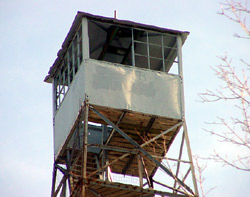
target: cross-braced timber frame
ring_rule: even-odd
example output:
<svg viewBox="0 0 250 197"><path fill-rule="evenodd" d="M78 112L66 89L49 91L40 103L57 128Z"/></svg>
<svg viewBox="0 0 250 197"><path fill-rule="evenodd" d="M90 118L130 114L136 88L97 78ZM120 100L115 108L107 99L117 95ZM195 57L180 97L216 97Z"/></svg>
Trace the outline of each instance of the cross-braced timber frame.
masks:
<svg viewBox="0 0 250 197"><path fill-rule="evenodd" d="M198 192L196 183L191 151L185 121L169 119L126 111L122 110L118 110L91 105L87 97L86 97L73 126L60 152L55 161L53 173L52 188L51 197L60 196L79 196L83 197L88 196L153 196L157 194L163 196L198 196ZM88 143L88 136L91 131L91 126L88 122L102 124L102 142L99 144L92 144ZM166 154L172 143L175 137L181 129L183 130L178 159L167 158ZM110 172L125 175L135 176L139 178L139 186L113 181ZM173 179L174 185L166 185L154 179L157 168L166 173L166 179ZM165 159L175 161L177 166L174 171L162 162ZM184 176L180 177L180 170L182 162L189 165L189 166ZM184 142L185 142L189 160L182 160ZM185 182L188 176L192 176L193 190ZM164 191L155 189L156 184L165 187ZM88 151L91 147L97 148L99 152ZM59 179L58 170L62 176Z"/></svg>

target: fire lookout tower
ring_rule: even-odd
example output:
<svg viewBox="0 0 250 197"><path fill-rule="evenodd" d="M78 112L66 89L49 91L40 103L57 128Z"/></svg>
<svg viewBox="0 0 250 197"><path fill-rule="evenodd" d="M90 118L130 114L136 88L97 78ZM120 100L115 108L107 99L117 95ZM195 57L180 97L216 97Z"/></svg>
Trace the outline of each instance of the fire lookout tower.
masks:
<svg viewBox="0 0 250 197"><path fill-rule="evenodd" d="M182 47L189 33L121 20L92 15L87 13L78 12L67 36L64 41L55 61L44 81L52 84L53 90L53 119L54 141L54 164L51 196L80 196L84 197L105 196L198 196L192 157L185 119L183 87L182 58ZM171 158L167 155L172 148L178 136L180 136L175 158ZM173 162L175 164L170 167L169 162ZM184 160L184 152L187 154Z"/></svg>

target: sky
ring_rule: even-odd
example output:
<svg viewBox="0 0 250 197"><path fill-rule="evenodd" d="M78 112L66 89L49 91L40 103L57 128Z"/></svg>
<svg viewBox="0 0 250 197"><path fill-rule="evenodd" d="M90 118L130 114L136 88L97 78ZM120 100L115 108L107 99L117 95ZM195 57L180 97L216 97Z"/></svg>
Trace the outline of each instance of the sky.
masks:
<svg viewBox="0 0 250 197"><path fill-rule="evenodd" d="M25 0L21 1L13 0L0 0L0 76L0 100L1 104L0 112L0 196L23 196L30 197L35 196L39 197L50 196L52 175L53 159L52 97L51 85L43 82L43 80L54 61L63 41L67 34L77 12L81 11L113 18L114 10L117 10L117 18L178 30L189 31L190 33L183 47L183 58L186 116L191 146L193 154L206 157L215 150L231 154L237 151L231 147L223 145L210 136L204 129L216 129L204 122L214 122L217 117L228 117L236 112L226 103L204 104L200 102L198 94L208 89L214 89L220 84L210 67L220 64L218 57L227 53L238 67L239 58L243 58L249 62L249 52L250 48L249 41L232 37L235 32L243 34L239 26L226 18L217 14L220 10L220 2L216 0L177 0L173 1L167 0L129 0L125 1L115 0L90 1L84 0L73 0L69 1L63 0ZM205 180L204 185L206 191L215 186L217 187L207 196L248 196L250 192L249 182L250 174L238 171L230 167L209 163L204 173Z"/></svg>

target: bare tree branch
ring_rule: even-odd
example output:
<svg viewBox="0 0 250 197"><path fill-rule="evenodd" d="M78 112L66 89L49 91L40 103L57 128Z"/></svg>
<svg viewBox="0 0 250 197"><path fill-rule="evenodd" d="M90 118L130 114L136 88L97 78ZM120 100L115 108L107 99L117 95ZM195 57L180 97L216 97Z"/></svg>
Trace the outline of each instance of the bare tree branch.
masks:
<svg viewBox="0 0 250 197"><path fill-rule="evenodd" d="M227 159L227 156L222 156L216 152L213 153L215 154L213 154L208 158L202 158L205 159L211 160L224 164L222 165L227 165L232 167L238 170L247 171L249 172L250 170L249 166L246 165L247 162L250 162L250 156L244 157L243 158L239 157L239 158L233 161L229 161L231 160ZM241 165L244 167L239 167L241 166L237 163L239 162L243 164Z"/></svg>
<svg viewBox="0 0 250 197"><path fill-rule="evenodd" d="M249 40L250 38L250 33L249 28L247 25L247 16L244 15L249 14L250 14L250 10L247 6L247 1L246 1L244 6L241 2L232 0L231 1L227 0L225 3L221 3L221 12L218 13L220 14L235 22L239 24L243 30L247 33L248 37ZM238 36L236 37L242 37L240 36L236 35Z"/></svg>
<svg viewBox="0 0 250 197"><path fill-rule="evenodd" d="M196 155L194 156L193 156L195 163L195 169L197 173L196 172L197 176L196 179L200 187L201 195L202 197L206 197L210 192L216 188L217 187L214 187L210 188L206 193L204 190L204 184L205 178L203 177L203 173L206 168L207 168L207 164L205 164L201 165L199 161L200 157Z"/></svg>
<svg viewBox="0 0 250 197"><path fill-rule="evenodd" d="M250 172L250 115L249 111L250 107L250 87L249 76L250 64L240 58L241 65L233 66L232 60L226 55L219 57L221 64L212 68L218 78L224 85L214 90L207 90L203 93L200 94L201 102L207 103L214 102L223 101L227 102L230 110L232 108L236 113L232 118L218 118L218 122L212 123L214 125L219 125L216 130L206 130L220 142L231 144L236 150L243 150L233 159L231 154L230 160L227 155L223 155L215 151L208 159L233 167L236 169ZM233 21L239 24L242 30L247 34L247 38L250 39L250 29L247 23L247 17L250 13L250 9L248 7L246 0L244 5L241 1L227 0L226 2L221 4L221 10L220 14ZM240 38L246 38L241 36L236 36ZM242 70L238 71L240 67Z"/></svg>

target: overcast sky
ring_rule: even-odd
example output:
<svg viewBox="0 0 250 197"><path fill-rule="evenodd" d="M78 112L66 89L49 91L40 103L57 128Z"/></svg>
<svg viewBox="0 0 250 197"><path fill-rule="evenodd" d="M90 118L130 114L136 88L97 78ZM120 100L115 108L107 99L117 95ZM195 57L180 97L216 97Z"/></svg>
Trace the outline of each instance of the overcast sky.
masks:
<svg viewBox="0 0 250 197"><path fill-rule="evenodd" d="M199 103L198 93L207 89L212 89L219 85L210 67L221 63L217 57L226 53L233 58L233 62L237 64L240 57L250 62L249 56L250 48L249 41L232 37L235 32L243 34L238 25L217 14L220 9L219 0L201 0L129 0L125 1L113 0L91 1L81 0L41 0L0 0L0 71L1 75L0 98L1 105L0 110L0 196L23 196L30 197L35 196L39 197L50 196L52 175L53 159L52 104L51 85L42 82L54 60L78 10L108 17L113 17L114 10L117 10L117 18L173 29L191 31L183 48L184 77L186 112L190 140L193 153L203 156L208 156L214 149L221 150L230 154L236 152L228 146L222 146L202 129L212 126L203 122L213 122L217 116L224 116L235 112L226 104L221 103L212 105ZM229 167L223 167L211 163L207 168L204 174L206 178L204 185L206 191L213 186L218 187L208 196L246 196L250 194L250 174L237 171Z"/></svg>

